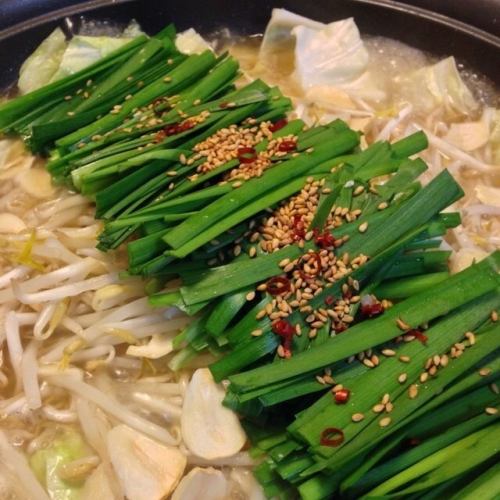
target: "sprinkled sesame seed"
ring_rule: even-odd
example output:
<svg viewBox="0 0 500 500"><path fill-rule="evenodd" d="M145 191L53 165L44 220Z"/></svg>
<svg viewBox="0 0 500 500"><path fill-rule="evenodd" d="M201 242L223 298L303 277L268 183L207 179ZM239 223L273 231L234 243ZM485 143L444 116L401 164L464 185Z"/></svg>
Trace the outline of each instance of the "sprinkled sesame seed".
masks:
<svg viewBox="0 0 500 500"><path fill-rule="evenodd" d="M380 427L387 427L391 422L391 418L389 417L383 417L379 422Z"/></svg>
<svg viewBox="0 0 500 500"><path fill-rule="evenodd" d="M283 358L286 355L284 347L281 345L279 345L277 349L277 353L279 357Z"/></svg>
<svg viewBox="0 0 500 500"><path fill-rule="evenodd" d="M172 177L177 175L177 172L175 171L167 171L167 176L171 176Z"/></svg>
<svg viewBox="0 0 500 500"><path fill-rule="evenodd" d="M249 292L246 296L246 300L248 301L252 301L255 297L255 293L256 292L253 291Z"/></svg>
<svg viewBox="0 0 500 500"><path fill-rule="evenodd" d="M484 377L485 376L489 376L492 372L493 371L489 368L481 368L479 371L479 375Z"/></svg>
<svg viewBox="0 0 500 500"><path fill-rule="evenodd" d="M323 377L322 377L318 375L318 376L315 377L317 381L318 382L323 385L326 385L326 383Z"/></svg>
<svg viewBox="0 0 500 500"><path fill-rule="evenodd" d="M493 322L497 322L498 320L498 314L496 310L493 310L490 315L490 317Z"/></svg>
<svg viewBox="0 0 500 500"><path fill-rule="evenodd" d="M496 383L493 383L489 386L493 393L498 394L500 394L500 391Z"/></svg>
<svg viewBox="0 0 500 500"><path fill-rule="evenodd" d="M366 232L366 231L368 227L368 222L363 222L358 228L359 232L362 233Z"/></svg>
<svg viewBox="0 0 500 500"><path fill-rule="evenodd" d="M390 349L383 349L381 352L384 356L389 357L395 356L396 354L396 352L394 350Z"/></svg>
<svg viewBox="0 0 500 500"><path fill-rule="evenodd" d="M418 393L418 389L417 385L414 384L410 385L410 386L408 390L408 395L410 399L414 399L417 397Z"/></svg>
<svg viewBox="0 0 500 500"><path fill-rule="evenodd" d="M397 318L396 321L398 328L404 331L410 330L411 329L410 325L409 325L400 318Z"/></svg>
<svg viewBox="0 0 500 500"><path fill-rule="evenodd" d="M387 393L385 393L382 399L382 404L387 404L390 400L390 395Z"/></svg>
<svg viewBox="0 0 500 500"><path fill-rule="evenodd" d="M266 315L266 311L264 310L260 310L256 315L256 319L261 319Z"/></svg>
<svg viewBox="0 0 500 500"><path fill-rule="evenodd" d="M380 413L384 411L386 405L379 403L375 405L374 405L372 409L375 413Z"/></svg>
<svg viewBox="0 0 500 500"><path fill-rule="evenodd" d="M357 196L364 192L365 189L363 185L360 185L356 187L353 193L355 197L356 196Z"/></svg>
<svg viewBox="0 0 500 500"><path fill-rule="evenodd" d="M366 358L363 360L363 364L368 367L370 368L374 368L375 366L373 362L370 359Z"/></svg>
<svg viewBox="0 0 500 500"><path fill-rule="evenodd" d="M422 372L419 377L419 379L421 383L425 383L427 381L429 374L426 372Z"/></svg>
<svg viewBox="0 0 500 500"><path fill-rule="evenodd" d="M498 413L498 409L493 407L486 407L485 410L486 414L491 415L497 414Z"/></svg>
<svg viewBox="0 0 500 500"><path fill-rule="evenodd" d="M364 414L360 413L354 413L351 418L353 422L359 422L363 420L364 418Z"/></svg>
<svg viewBox="0 0 500 500"><path fill-rule="evenodd" d="M68 101L72 99L72 96L71 95L67 95L63 98L67 101Z"/></svg>
<svg viewBox="0 0 500 500"><path fill-rule="evenodd" d="M407 373L401 373L398 377L398 382L401 383L401 384L406 382L407 378Z"/></svg>
<svg viewBox="0 0 500 500"><path fill-rule="evenodd" d="M436 355L433 356L433 361L434 365L439 366L440 364L440 360L441 360L440 356L436 354Z"/></svg>
<svg viewBox="0 0 500 500"><path fill-rule="evenodd" d="M239 256L241 254L242 248L240 245L236 245L234 248L233 253L235 257Z"/></svg>
<svg viewBox="0 0 500 500"><path fill-rule="evenodd" d="M387 208L388 207L388 203L384 201L379 204L377 208L379 209L377 210L383 210Z"/></svg>
<svg viewBox="0 0 500 500"><path fill-rule="evenodd" d="M252 336L255 337L261 336L263 334L263 330L261 329L255 329L257 330L253 330L251 333Z"/></svg>
<svg viewBox="0 0 500 500"><path fill-rule="evenodd" d="M399 360L402 362L406 363L410 362L410 357L406 355L401 355L400 357L399 355Z"/></svg>
<svg viewBox="0 0 500 500"><path fill-rule="evenodd" d="M173 79L169 76L165 76L167 77L164 77L163 81L167 83L171 82L172 80Z"/></svg>
<svg viewBox="0 0 500 500"><path fill-rule="evenodd" d="M474 345L476 341L474 333L470 332L466 332L465 335L465 336L469 341L470 345Z"/></svg>

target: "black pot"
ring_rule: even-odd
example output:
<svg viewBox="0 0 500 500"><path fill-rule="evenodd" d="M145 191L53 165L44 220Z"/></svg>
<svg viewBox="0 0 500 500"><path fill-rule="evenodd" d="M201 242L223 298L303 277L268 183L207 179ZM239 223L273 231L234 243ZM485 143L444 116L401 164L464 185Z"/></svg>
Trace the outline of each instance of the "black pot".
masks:
<svg viewBox="0 0 500 500"><path fill-rule="evenodd" d="M403 3L386 0L317 0L306 2L302 0L254 0L246 2L231 0L98 0L89 2L81 0L0 0L0 87L5 87L15 81L19 66L41 41L58 25L70 30L77 26L83 16L88 19L107 19L124 24L134 17L148 33L157 31L169 22L174 22L180 30L192 26L202 33L208 33L227 26L234 32L243 35L261 32L268 20L272 7L284 7L303 15L322 21L330 21L353 16L362 33L390 37L439 56L454 55L458 61L500 83L500 0L407 0ZM441 13L423 9L416 5L424 5ZM455 17L446 17L442 12Z"/></svg>

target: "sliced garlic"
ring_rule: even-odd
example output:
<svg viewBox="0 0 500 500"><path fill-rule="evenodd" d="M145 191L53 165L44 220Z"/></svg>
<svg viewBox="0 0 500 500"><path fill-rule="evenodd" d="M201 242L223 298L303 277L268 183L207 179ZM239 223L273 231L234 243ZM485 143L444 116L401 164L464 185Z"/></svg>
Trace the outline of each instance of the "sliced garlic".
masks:
<svg viewBox="0 0 500 500"><path fill-rule="evenodd" d="M227 480L222 472L212 468L205 468L195 467L182 479L172 496L171 500L223 500L226 496L228 484Z"/></svg>
<svg viewBox="0 0 500 500"><path fill-rule="evenodd" d="M231 481L237 484L239 489L245 498L249 500L265 500L266 497L262 487L255 478L251 470L246 468L233 468L230 475Z"/></svg>
<svg viewBox="0 0 500 500"><path fill-rule="evenodd" d="M235 413L222 405L225 394L223 388L215 383L211 374L207 368L202 368L195 371L186 391L181 418L181 428L183 440L188 448L194 455L207 459L213 459L231 456L240 451L246 440L245 434Z"/></svg>
<svg viewBox="0 0 500 500"><path fill-rule="evenodd" d="M186 458L177 448L165 446L124 425L115 426L107 435L107 446L111 461L127 499L132 500L159 500L169 495L173 490L182 476L186 465Z"/></svg>
<svg viewBox="0 0 500 500"><path fill-rule="evenodd" d="M486 144L489 138L489 131L487 125L481 121L474 122L452 123L444 139L457 147L463 151L469 152L478 149Z"/></svg>
<svg viewBox="0 0 500 500"><path fill-rule="evenodd" d="M24 231L27 227L23 220L15 215L10 213L0 213L0 233L12 234L16 234Z"/></svg>
<svg viewBox="0 0 500 500"><path fill-rule="evenodd" d="M17 175L16 180L20 188L24 190L27 193L37 198L41 199L48 198L54 195L54 188L51 183L50 175L46 170L39 168L34 168L22 172Z"/></svg>

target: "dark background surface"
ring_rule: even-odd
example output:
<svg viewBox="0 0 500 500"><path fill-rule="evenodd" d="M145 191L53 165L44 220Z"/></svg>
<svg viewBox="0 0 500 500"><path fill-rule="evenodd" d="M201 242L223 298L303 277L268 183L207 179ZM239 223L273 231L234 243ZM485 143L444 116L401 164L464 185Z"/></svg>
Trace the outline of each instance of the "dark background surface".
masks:
<svg viewBox="0 0 500 500"><path fill-rule="evenodd" d="M132 17L136 19L147 32L156 32L172 21L181 30L191 26L205 34L226 27L239 34L250 34L260 32L266 26L272 7L284 7L303 15L326 22L353 16L362 33L387 36L441 56L453 55L473 69L485 74L500 85L500 39L494 35L500 35L500 0L404 0L400 3L374 0L201 0L97 0L89 2L84 0L0 0L0 87L4 87L15 80L20 65L39 43L45 37L57 26L65 25L64 19L69 18L73 26L78 26L82 10L87 19L107 19L126 24ZM420 10L413 6L424 6L473 24L475 28L439 15Z"/></svg>
<svg viewBox="0 0 500 500"><path fill-rule="evenodd" d="M400 0L402 3L420 7L445 15L474 26L500 37L500 0ZM72 5L83 3L87 0L0 0L0 30L35 17ZM156 0L157 6L167 2ZM236 0L232 1L237 4L243 2ZM145 5L152 3L144 1Z"/></svg>

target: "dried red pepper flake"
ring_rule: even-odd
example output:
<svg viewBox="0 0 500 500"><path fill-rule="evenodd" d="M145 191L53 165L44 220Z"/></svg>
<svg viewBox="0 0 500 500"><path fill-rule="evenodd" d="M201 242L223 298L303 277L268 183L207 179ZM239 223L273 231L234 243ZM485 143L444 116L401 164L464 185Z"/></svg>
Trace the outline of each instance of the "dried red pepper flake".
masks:
<svg viewBox="0 0 500 500"><path fill-rule="evenodd" d="M251 147L240 147L237 151L237 156L240 163L250 163L254 162L257 158L258 157L257 153L255 149Z"/></svg>
<svg viewBox="0 0 500 500"><path fill-rule="evenodd" d="M272 132L275 132L281 129L287 125L288 124L288 120L285 118L284 118L277 121L269 126L269 130Z"/></svg>
<svg viewBox="0 0 500 500"><path fill-rule="evenodd" d="M347 389L341 389L336 392L334 396L335 402L338 404L346 404L350 397L350 391Z"/></svg>
<svg viewBox="0 0 500 500"><path fill-rule="evenodd" d="M293 151L297 149L297 142L293 140L283 140L278 146L278 150L281 152L286 152Z"/></svg>
<svg viewBox="0 0 500 500"><path fill-rule="evenodd" d="M188 130L194 127L195 123L191 120L186 120L180 123L175 123L167 126L163 128L163 132L164 132L166 136L170 136L178 134Z"/></svg>
<svg viewBox="0 0 500 500"><path fill-rule="evenodd" d="M345 323L341 322L334 324L334 329L337 334L341 333L347 330L347 326Z"/></svg>
<svg viewBox="0 0 500 500"><path fill-rule="evenodd" d="M320 444L323 446L335 447L339 446L343 443L344 439L344 435L343 431L337 428L331 427L332 428L327 428L322 431L320 439Z"/></svg>
<svg viewBox="0 0 500 500"><path fill-rule="evenodd" d="M333 304L335 301L335 297L331 295L327 295L324 300L325 304L329 306Z"/></svg>
<svg viewBox="0 0 500 500"><path fill-rule="evenodd" d="M344 291L342 295L344 300L350 300L352 298L353 294L351 289L348 289Z"/></svg>
<svg viewBox="0 0 500 500"><path fill-rule="evenodd" d="M292 228L293 230L293 237L295 241L297 241L305 238L306 233L305 226L303 219L301 215L294 215L293 218Z"/></svg>
<svg viewBox="0 0 500 500"><path fill-rule="evenodd" d="M282 277L278 276L279 277L274 277L269 280L266 284L266 291L272 295L277 296L275 295L280 295L289 291L291 287L290 281L286 277Z"/></svg>
<svg viewBox="0 0 500 500"><path fill-rule="evenodd" d="M323 249L330 248L334 246L336 241L333 235L326 230L321 233L319 229L315 228L313 231L314 235L314 241L317 246Z"/></svg>
<svg viewBox="0 0 500 500"><path fill-rule="evenodd" d="M361 314L366 317L371 318L379 315L383 313L384 309L381 303L377 302L376 302L372 304L362 304L361 307Z"/></svg>
<svg viewBox="0 0 500 500"><path fill-rule="evenodd" d="M407 335L411 335L413 336L423 344L426 344L428 337L419 330L413 329L406 332Z"/></svg>
<svg viewBox="0 0 500 500"><path fill-rule="evenodd" d="M167 135L164 130L161 130L155 134L153 141L156 143L158 143L162 141L166 138Z"/></svg>
<svg viewBox="0 0 500 500"><path fill-rule="evenodd" d="M414 438L409 438L406 442L407 445L412 447L421 444L421 440L413 437Z"/></svg>
<svg viewBox="0 0 500 500"><path fill-rule="evenodd" d="M275 321L272 325L272 331L276 334L282 337L291 339L295 333L294 327L287 321L282 319Z"/></svg>

